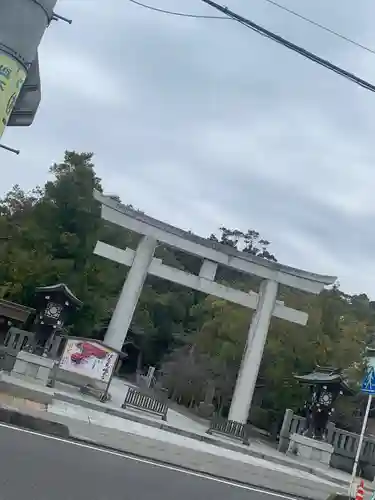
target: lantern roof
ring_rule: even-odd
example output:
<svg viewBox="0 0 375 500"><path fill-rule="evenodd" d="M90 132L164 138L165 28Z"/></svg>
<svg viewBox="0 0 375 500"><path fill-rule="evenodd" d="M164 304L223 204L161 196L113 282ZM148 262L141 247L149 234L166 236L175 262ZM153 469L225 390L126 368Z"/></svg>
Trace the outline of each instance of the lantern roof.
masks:
<svg viewBox="0 0 375 500"><path fill-rule="evenodd" d="M338 385L343 392L348 395L350 394L354 394L354 391L350 388L344 375L343 374L342 370L327 366L328 367L322 367L318 365L312 372L305 375L295 375L294 378L302 384L309 385Z"/></svg>
<svg viewBox="0 0 375 500"><path fill-rule="evenodd" d="M36 289L36 293L38 294L55 293L60 293L68 299L74 304L78 307L80 307L84 304L79 300L69 288L66 284L62 283L59 284L41 287L37 287Z"/></svg>

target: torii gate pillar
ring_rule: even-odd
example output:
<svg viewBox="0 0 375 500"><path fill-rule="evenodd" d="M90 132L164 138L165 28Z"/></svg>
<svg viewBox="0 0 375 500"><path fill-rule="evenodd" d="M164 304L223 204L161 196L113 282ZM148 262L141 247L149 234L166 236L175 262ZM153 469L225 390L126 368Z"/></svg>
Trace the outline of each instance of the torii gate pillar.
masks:
<svg viewBox="0 0 375 500"><path fill-rule="evenodd" d="M147 276L148 270L153 257L157 242L153 237L144 236L141 240L135 253L133 262L130 268L117 303L105 336L104 341L108 346L121 351L136 307L145 281Z"/></svg>
<svg viewBox="0 0 375 500"><path fill-rule="evenodd" d="M278 289L278 283L270 280L264 280L260 285L258 306L252 319L244 352L233 395L228 419L245 424L248 418L250 406L252 401L259 370L267 337L268 330L276 301Z"/></svg>

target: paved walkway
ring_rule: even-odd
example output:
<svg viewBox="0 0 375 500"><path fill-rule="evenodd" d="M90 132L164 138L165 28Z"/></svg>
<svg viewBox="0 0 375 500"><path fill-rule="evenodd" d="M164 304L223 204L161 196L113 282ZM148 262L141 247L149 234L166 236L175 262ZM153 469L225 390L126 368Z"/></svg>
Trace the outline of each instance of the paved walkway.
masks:
<svg viewBox="0 0 375 500"><path fill-rule="evenodd" d="M204 435L208 429L208 425L204 425L174 410L170 409L168 411L168 419L166 423L171 426ZM129 387L136 387L121 379L115 377L112 381L109 391L112 399L106 403L101 403L103 408L111 408L120 409L126 396ZM78 401L86 401L90 403L99 403L91 395L83 395L75 388L66 384L62 384L56 383L55 392L62 393L74 398ZM160 417L135 410L127 409L122 411L126 414L141 416L144 419L156 422L160 422L161 421Z"/></svg>

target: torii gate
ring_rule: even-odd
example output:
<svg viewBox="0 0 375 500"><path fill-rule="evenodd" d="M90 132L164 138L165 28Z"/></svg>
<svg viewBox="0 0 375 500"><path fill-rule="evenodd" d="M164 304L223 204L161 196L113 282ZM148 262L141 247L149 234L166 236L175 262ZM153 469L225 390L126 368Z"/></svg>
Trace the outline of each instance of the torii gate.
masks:
<svg viewBox="0 0 375 500"><path fill-rule="evenodd" d="M101 205L101 215L103 219L137 233L143 236L135 251L129 248L123 250L98 241L94 250L95 254L130 267L129 271L105 336L105 344L121 351L146 277L150 274L241 305L256 311L253 315L229 413L229 419L246 424L270 323L272 316L305 326L308 319L307 313L287 307L283 302L277 301L277 296L279 284L315 294L320 293L325 286L333 284L337 277L319 275L269 261L201 237L172 226L125 206L94 190L94 197ZM198 276L163 264L161 259L154 258L154 253L158 242L203 259ZM225 266L244 273L258 276L263 279L258 293L252 292L248 293L217 283L215 277L218 265Z"/></svg>

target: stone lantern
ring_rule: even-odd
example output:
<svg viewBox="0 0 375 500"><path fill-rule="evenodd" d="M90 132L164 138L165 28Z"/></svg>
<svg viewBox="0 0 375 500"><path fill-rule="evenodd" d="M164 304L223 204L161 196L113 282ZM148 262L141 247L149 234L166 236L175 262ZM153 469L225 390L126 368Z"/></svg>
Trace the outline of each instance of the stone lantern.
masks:
<svg viewBox="0 0 375 500"><path fill-rule="evenodd" d="M334 403L339 396L346 395L352 395L354 394L347 384L341 370L330 367L324 367L316 366L315 370L307 375L295 376L295 379L301 384L309 386L310 390L310 396L309 400L305 402L306 425L305 436L318 440L325 441L327 436L327 425L329 418L334 412Z"/></svg>
<svg viewBox="0 0 375 500"><path fill-rule="evenodd" d="M65 284L59 284L43 287L37 287L35 294L35 302L36 316L33 328L35 335L35 342L34 353L44 355L47 342L56 335L57 332L62 330L63 327L70 324L74 314L82 305L82 303Z"/></svg>
<svg viewBox="0 0 375 500"><path fill-rule="evenodd" d="M287 453L297 457L329 466L334 449L328 426L329 417L334 413L334 404L339 396L348 395L352 395L353 391L349 388L341 370L330 367L326 367L316 366L314 371L305 375L294 377L298 382L310 388L310 397L305 403L306 427L302 434L295 432L291 434Z"/></svg>

